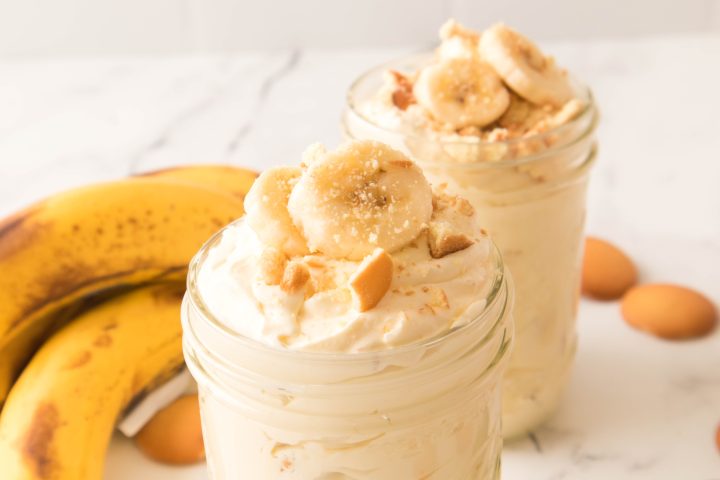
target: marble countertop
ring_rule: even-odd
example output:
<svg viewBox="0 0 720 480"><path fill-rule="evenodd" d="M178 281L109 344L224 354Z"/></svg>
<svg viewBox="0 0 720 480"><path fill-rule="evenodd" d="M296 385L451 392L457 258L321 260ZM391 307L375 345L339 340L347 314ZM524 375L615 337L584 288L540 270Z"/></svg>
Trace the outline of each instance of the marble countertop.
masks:
<svg viewBox="0 0 720 480"><path fill-rule="evenodd" d="M350 80L367 68L412 50L288 51L217 56L33 61L0 61L0 214L7 213L51 193L77 185L176 164L226 162L261 169L271 165L297 162L305 145L319 140L334 146L339 140L339 117ZM644 281L675 282L695 287L720 303L720 36L682 36L657 38L553 45L548 47L567 68L592 85L603 115L599 131L600 155L589 193L588 231L620 244L637 260ZM712 441L720 416L720 331L701 341L670 343L633 331L621 321L618 304L582 301L579 320L580 346L572 382L560 411L546 426L505 448L504 480L604 480L608 479L669 480L720 480L720 454ZM170 469L145 463L125 439L115 439L108 460L107 479L154 478L197 480L207 478L202 468Z"/></svg>

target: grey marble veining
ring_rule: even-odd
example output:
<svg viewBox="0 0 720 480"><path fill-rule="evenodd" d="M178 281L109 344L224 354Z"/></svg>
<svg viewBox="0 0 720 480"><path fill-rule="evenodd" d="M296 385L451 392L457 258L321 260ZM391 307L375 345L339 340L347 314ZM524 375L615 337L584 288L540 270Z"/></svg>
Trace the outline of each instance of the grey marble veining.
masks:
<svg viewBox="0 0 720 480"><path fill-rule="evenodd" d="M372 50L330 52L289 50L239 55L0 63L0 214L5 214L58 190L176 164L201 163L229 163L261 169L271 165L297 162L304 147L317 140L333 145L339 141L339 118L348 84L363 70L405 52ZM553 49L560 61L592 85L603 116L599 130L600 154L589 194L588 231L617 241L637 260L644 280L682 283L698 288L718 302L720 297L720 98L720 37L678 37L628 41L560 44ZM713 443L714 430L720 419L720 332L700 341L667 343L630 330L620 319L618 304L582 301L579 323L580 345L573 378L560 412L545 426L505 448L504 480L593 480L620 479L657 480L720 480L720 456ZM108 462L107 479L141 478L206 479L203 468L171 470L144 462L126 440L115 439Z"/></svg>

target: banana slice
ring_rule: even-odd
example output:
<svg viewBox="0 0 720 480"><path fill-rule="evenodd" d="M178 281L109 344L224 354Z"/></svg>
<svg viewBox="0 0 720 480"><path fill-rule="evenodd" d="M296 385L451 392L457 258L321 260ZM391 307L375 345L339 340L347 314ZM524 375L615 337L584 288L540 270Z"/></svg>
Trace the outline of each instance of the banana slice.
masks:
<svg viewBox="0 0 720 480"><path fill-rule="evenodd" d="M432 191L420 168L402 154L379 142L360 141L349 143L313 162L304 173L293 189L288 202L288 209L293 220L303 233L311 250L320 252L330 257L359 260L370 254L378 247L391 253L409 243L418 236L429 220L432 213Z"/></svg>
<svg viewBox="0 0 720 480"><path fill-rule="evenodd" d="M472 58L477 58L479 54L478 50L479 34L465 27L453 19L449 19L440 29L440 35L441 43L437 51L438 58L455 58L459 57Z"/></svg>
<svg viewBox="0 0 720 480"><path fill-rule="evenodd" d="M287 208L288 199L294 185L303 173L299 167L275 167L265 171L256 179L245 199L246 221L264 244L273 247L290 256L304 255L309 253L305 240L293 223Z"/></svg>
<svg viewBox="0 0 720 480"><path fill-rule="evenodd" d="M476 44L481 36L478 33L462 25L454 19L448 19L441 27L439 31L440 40L444 41L453 38L460 38Z"/></svg>
<svg viewBox="0 0 720 480"><path fill-rule="evenodd" d="M436 119L456 129L471 126L484 126L490 124L502 115L509 105L509 94L496 72L487 64L475 58L461 57L443 58L437 63L424 68L421 72L414 87L413 92L418 102L422 106Z"/></svg>
<svg viewBox="0 0 720 480"><path fill-rule="evenodd" d="M574 93L565 72L558 68L552 58L545 56L539 48L531 41L519 33L502 24L495 24L482 34L479 44L479 49L481 57L492 66L510 88L524 98L536 104L550 104L556 106L561 106L573 97Z"/></svg>

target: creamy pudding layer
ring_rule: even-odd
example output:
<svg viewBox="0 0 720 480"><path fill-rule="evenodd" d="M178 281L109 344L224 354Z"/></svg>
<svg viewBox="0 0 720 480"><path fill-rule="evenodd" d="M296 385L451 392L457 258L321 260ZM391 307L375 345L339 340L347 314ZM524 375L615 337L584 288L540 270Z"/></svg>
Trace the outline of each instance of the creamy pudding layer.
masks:
<svg viewBox="0 0 720 480"><path fill-rule="evenodd" d="M576 346L575 321L579 288L579 270L584 219L587 176L594 159L594 130L597 115L589 91L576 83L529 40L501 23L481 32L471 32L451 20L441 30L441 44L433 54L398 61L364 75L353 85L343 125L348 138L374 138L402 150L420 164L431 183L468 199L501 250L515 282L517 297L515 308L516 343L504 381L503 406L503 427L506 438L520 435L538 425L555 409L568 378Z"/></svg>
<svg viewBox="0 0 720 480"><path fill-rule="evenodd" d="M327 244L319 247L334 252L311 251L301 230L304 216L317 216L323 207L309 199L288 216L293 223L268 226L267 219L254 216L281 209L270 196L277 174L273 169L263 175L256 185L268 191L252 192L248 197L248 221L227 228L218 246L211 250L197 278L200 292L210 310L223 323L245 336L270 345L297 350L333 352L357 352L385 349L409 344L433 337L471 321L482 312L488 292L491 243L480 227L473 207L463 199L437 192L433 195L427 182L413 181L420 169L410 163L395 172L388 172L382 158L398 154L384 152L378 145L366 146L366 152L356 145L332 154L331 162L343 162L354 155L366 155L358 165L362 183L356 188L366 190L352 195L372 195L375 189L388 198L378 214L392 220L395 224L374 225L374 217L346 227L343 223L323 227L317 235ZM389 285L377 303L367 310L358 304L352 280L363 269L376 250L391 258ZM332 214L364 216L363 210L376 215L375 199L355 201L351 198L345 206L339 201ZM296 189L302 189L328 161L320 160L316 164L297 171L288 199ZM432 253L430 242L441 242L442 235L460 238L462 250ZM277 234L279 229L288 229L300 235L300 248L280 250L287 242ZM356 181L335 178L322 185L309 187L331 195L341 181ZM285 277L293 275L291 268L303 273L302 285L288 285ZM401 186L415 193L404 198L397 196ZM369 277L366 283L383 282L380 272ZM392 182L384 186L372 185L392 175ZM334 240L333 235L344 235L343 231L350 231L348 238ZM395 245L389 253L379 245ZM425 207L407 206L426 201ZM334 253L339 246L348 252ZM265 206L260 208L252 202L262 202ZM396 237L407 239L404 245ZM291 255L299 251L306 255Z"/></svg>
<svg viewBox="0 0 720 480"><path fill-rule="evenodd" d="M270 345L299 350L335 352L355 352L384 349L418 342L464 324L478 316L484 308L488 284L489 241L485 239L454 255L436 259L430 256L426 238L421 239L393 254L394 270L390 288L378 305L367 311L360 311L354 307L349 280L362 262L329 258L320 254L301 257L300 261L307 266L313 281L333 285L306 298L306 292L287 292L279 285L269 285L264 282L258 264L264 250L261 242L245 222L227 229L217 247L210 252L207 262L199 277L200 292L217 318L230 327L246 336Z"/></svg>

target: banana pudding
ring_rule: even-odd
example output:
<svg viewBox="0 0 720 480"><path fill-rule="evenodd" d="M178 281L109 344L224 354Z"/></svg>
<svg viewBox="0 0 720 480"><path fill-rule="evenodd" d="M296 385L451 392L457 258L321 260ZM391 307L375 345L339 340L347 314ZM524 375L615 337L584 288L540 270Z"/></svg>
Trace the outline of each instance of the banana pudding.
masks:
<svg viewBox="0 0 720 480"><path fill-rule="evenodd" d="M307 150L299 167L270 168L258 178L245 200L246 217L220 232L198 253L191 267L183 313L185 354L189 368L198 381L208 462L212 478L294 479L315 480L424 478L429 479L498 479L501 444L500 379L512 341L512 292L499 255L479 223L479 217L468 201L439 189L433 190L418 166L403 154L375 141L358 141L329 152L317 144Z"/></svg>
<svg viewBox="0 0 720 480"><path fill-rule="evenodd" d="M514 159L536 153L568 140L567 135L557 129L572 122L588 110L588 94L557 66L553 58L543 54L533 42L503 24L497 24L479 34L450 19L440 30L441 44L431 57L424 56L416 62L410 61L382 67L382 83L376 86L369 98L358 98L357 92L351 92L350 101L353 112L363 119L385 129L412 137L430 138L445 143L455 142L481 145L496 144L496 148L483 150L481 156L478 149L456 150L448 152L454 162L492 162ZM354 86L366 87L362 77ZM553 135L541 135L554 130ZM498 142L512 142L503 146Z"/></svg>
<svg viewBox="0 0 720 480"><path fill-rule="evenodd" d="M412 56L371 70L352 85L343 122L344 136L353 139L375 139L402 151L419 164L432 183L469 200L501 250L515 281L518 300L515 308L516 344L504 381L503 424L506 437L517 436L534 428L554 411L569 375L576 346L575 320L579 288L579 278L587 177L594 160L597 113L590 93L528 39L505 25L497 24L480 33L472 31L451 20L440 31L441 44L432 54Z"/></svg>

